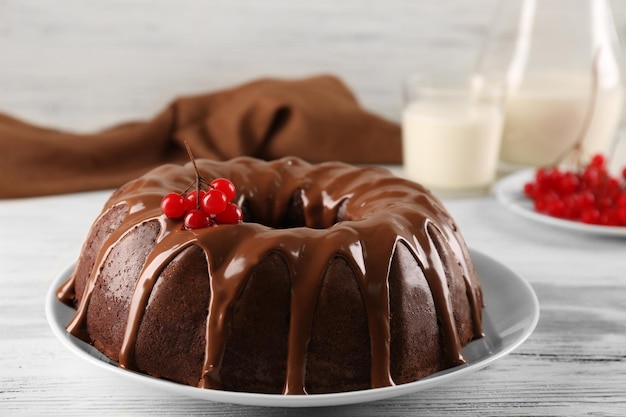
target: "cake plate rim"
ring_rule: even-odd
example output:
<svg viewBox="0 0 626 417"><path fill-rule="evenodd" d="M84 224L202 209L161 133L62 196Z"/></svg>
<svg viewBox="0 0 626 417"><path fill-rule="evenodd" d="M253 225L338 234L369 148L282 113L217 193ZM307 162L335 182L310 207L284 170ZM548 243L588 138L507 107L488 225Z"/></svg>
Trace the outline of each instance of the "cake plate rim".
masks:
<svg viewBox="0 0 626 417"><path fill-rule="evenodd" d="M518 348L533 332L538 322L540 309L538 299L532 287L526 280L503 264L480 252L470 248L470 254L480 278L485 301L483 316L486 337L471 342L463 351L469 363L442 371L414 382L388 387L337 393L306 395L288 395L251 393L203 389L153 377L118 367L116 362L109 359L93 347L66 332L65 327L75 310L56 299L56 289L70 276L75 264L68 265L54 277L46 295L45 310L48 322L57 339L70 351L88 363L128 380L184 397L216 402L267 407L322 407L354 404L382 400L419 392L457 380L483 368Z"/></svg>

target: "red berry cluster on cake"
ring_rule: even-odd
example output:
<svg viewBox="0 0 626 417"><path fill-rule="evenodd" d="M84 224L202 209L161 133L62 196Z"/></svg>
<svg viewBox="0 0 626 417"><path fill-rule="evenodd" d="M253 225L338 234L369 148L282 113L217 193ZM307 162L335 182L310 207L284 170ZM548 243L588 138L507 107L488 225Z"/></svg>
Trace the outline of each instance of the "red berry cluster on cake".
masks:
<svg viewBox="0 0 626 417"><path fill-rule="evenodd" d="M161 209L164 215L171 219L184 219L184 228L189 229L199 229L215 224L231 224L240 222L242 218L242 212L238 205L231 203L236 193L235 187L231 181L225 178L218 178L210 182L206 191L201 188L188 192L179 193L173 192L164 196L161 202ZM205 182L200 178L200 183Z"/></svg>
<svg viewBox="0 0 626 417"><path fill-rule="evenodd" d="M163 214L170 219L183 219L184 228L190 230L204 228L216 224L234 224L242 221L243 215L240 207L232 202L236 194L236 189L234 184L226 178L216 178L209 183L201 176L189 145L185 143L191 161L195 172L195 181L182 193L173 192L166 194L161 201L160 207ZM207 190L203 190L203 186L208 186Z"/></svg>

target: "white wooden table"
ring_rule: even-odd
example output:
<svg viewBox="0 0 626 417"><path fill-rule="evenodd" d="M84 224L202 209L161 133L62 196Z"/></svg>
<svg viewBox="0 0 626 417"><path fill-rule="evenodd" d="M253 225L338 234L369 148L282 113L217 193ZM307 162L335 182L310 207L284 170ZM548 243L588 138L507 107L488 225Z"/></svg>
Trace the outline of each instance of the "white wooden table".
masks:
<svg viewBox="0 0 626 417"><path fill-rule="evenodd" d="M531 283L540 300L541 316L535 332L520 348L484 369L448 385L394 399L366 404L325 409L294 410L247 407L199 401L156 391L99 370L76 357L55 338L47 324L44 309L44 298L53 277L76 258L88 227L99 211L108 193L97 193L29 199L0 201L0 408L1 416L24 415L147 415L317 415L321 413L340 416L409 415L623 415L626 411L626 239L588 236L541 226L510 212L490 197L447 201L446 205L456 218L470 246L505 264Z"/></svg>
<svg viewBox="0 0 626 417"><path fill-rule="evenodd" d="M55 339L45 319L44 298L53 277L76 258L87 230L108 194L97 192L83 195L0 201L0 416L29 415L97 416L218 415L304 416L322 415L352 416L599 415L626 416L626 239L580 235L535 224L506 210L491 197L446 201L471 246L503 263L531 282L541 302L541 317L535 333L517 351L474 374L445 386L386 401L339 408L291 410L255 408L197 401L158 392L97 370L77 359ZM414 70L470 66L474 62L497 0L405 1L366 2L353 0L304 2L285 0L250 1L138 0L91 2L76 0L4 0L0 2L0 110L44 125L86 131L131 119L150 117L176 96L227 87L261 76L296 77L324 72L338 74L353 88L365 107L397 120L401 106L400 85L405 76ZM614 0L618 32L626 35L626 1Z"/></svg>

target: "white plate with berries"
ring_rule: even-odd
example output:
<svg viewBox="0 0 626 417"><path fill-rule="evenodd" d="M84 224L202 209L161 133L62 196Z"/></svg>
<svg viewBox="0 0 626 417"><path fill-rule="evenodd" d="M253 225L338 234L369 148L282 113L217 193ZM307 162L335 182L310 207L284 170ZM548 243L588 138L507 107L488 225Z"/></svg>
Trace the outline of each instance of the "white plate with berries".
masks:
<svg viewBox="0 0 626 417"><path fill-rule="evenodd" d="M76 312L56 298L56 289L71 275L74 265L70 266L55 278L46 297L46 315L53 332L65 347L97 369L113 374L128 382L140 384L177 395L204 400L247 405L281 407L317 407L353 404L386 399L418 392L451 382L477 371L505 356L518 347L532 334L539 320L540 309L537 296L528 282L504 265L484 254L471 249L471 256L481 280L485 303L483 314L483 328L485 336L472 342L463 348L463 354L469 363L448 369L414 382L395 386L340 393L305 395L288 395L235 392L204 389L156 378L140 373L123 369L92 346L69 334L64 328Z"/></svg>
<svg viewBox="0 0 626 417"><path fill-rule="evenodd" d="M604 160L598 157L587 165L576 171L553 168L528 169L511 174L497 182L494 188L494 193L499 202L512 211L529 219L545 224L577 232L614 236L626 236L626 180L609 174L606 170Z"/></svg>

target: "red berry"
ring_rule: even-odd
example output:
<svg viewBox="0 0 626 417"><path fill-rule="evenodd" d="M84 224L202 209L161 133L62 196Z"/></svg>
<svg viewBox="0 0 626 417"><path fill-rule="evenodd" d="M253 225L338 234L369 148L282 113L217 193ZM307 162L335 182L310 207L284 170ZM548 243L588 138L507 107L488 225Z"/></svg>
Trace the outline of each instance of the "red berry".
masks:
<svg viewBox="0 0 626 417"><path fill-rule="evenodd" d="M585 190L580 193L580 204L582 208L590 208L594 206L595 204L596 198L594 194L590 191L589 190Z"/></svg>
<svg viewBox="0 0 626 417"><path fill-rule="evenodd" d="M621 190L620 182L617 178L613 177L609 177L604 185L605 186L605 190L604 191L607 197L612 198L610 199L615 200L619 197Z"/></svg>
<svg viewBox="0 0 626 417"><path fill-rule="evenodd" d="M191 230L194 229L198 229L208 227L211 223L210 216L205 213L201 210L197 209L192 209L185 215L184 220L184 227Z"/></svg>
<svg viewBox="0 0 626 417"><path fill-rule="evenodd" d="M201 204L202 209L205 213L214 215L220 213L225 210L228 203L226 195L221 191L217 189L211 189L207 191L202 199Z"/></svg>
<svg viewBox="0 0 626 417"><path fill-rule="evenodd" d="M602 181L602 175L600 171L596 168L590 165L584 172L582 176L582 179L586 187L590 188L595 189L599 187Z"/></svg>
<svg viewBox="0 0 626 417"><path fill-rule="evenodd" d="M553 168L541 168L537 170L536 177L536 182L538 187L540 191L544 191L552 189L552 180L555 176Z"/></svg>
<svg viewBox="0 0 626 417"><path fill-rule="evenodd" d="M581 209L580 206L580 196L577 194L566 195L563 199L564 208L562 217L571 220L575 220L579 217Z"/></svg>
<svg viewBox="0 0 626 417"><path fill-rule="evenodd" d="M606 211L601 211L600 216L599 223L603 225L610 226L617 226L619 223L617 210L610 208L612 209L604 210Z"/></svg>
<svg viewBox="0 0 626 417"><path fill-rule="evenodd" d="M217 223L228 224L232 224L241 222L243 218L242 212L238 205L232 203L228 203L224 211L215 215L215 219Z"/></svg>
<svg viewBox="0 0 626 417"><path fill-rule="evenodd" d="M578 178L575 174L570 172L565 172L561 177L558 184L560 193L563 194L570 194L578 190L580 184L580 180Z"/></svg>
<svg viewBox="0 0 626 417"><path fill-rule="evenodd" d="M603 193L596 193L596 200L595 204L596 208L600 209L604 209L608 208L612 206L612 200Z"/></svg>
<svg viewBox="0 0 626 417"><path fill-rule="evenodd" d="M623 226L626 226L626 207L619 207L617 211L617 216L619 224Z"/></svg>
<svg viewBox="0 0 626 417"><path fill-rule="evenodd" d="M621 173L623 178L626 179L626 165L622 170L622 172Z"/></svg>
<svg viewBox="0 0 626 417"><path fill-rule="evenodd" d="M557 217L564 217L565 213L565 208L566 210L565 204L563 201L557 198L554 198L549 201L547 209L547 213L552 216Z"/></svg>
<svg viewBox="0 0 626 417"><path fill-rule="evenodd" d="M589 208L589 209L584 210L581 215L581 220L583 223L592 224L598 224L600 220L600 213L597 209L593 208Z"/></svg>
<svg viewBox="0 0 626 417"><path fill-rule="evenodd" d="M210 186L220 191L226 195L227 202L231 202L235 198L236 190L234 184L229 180L225 178L218 178L213 180L210 184Z"/></svg>
<svg viewBox="0 0 626 417"><path fill-rule="evenodd" d="M606 158L601 154L595 154L592 158L590 164L590 165L598 168L602 168L604 167L606 162Z"/></svg>
<svg viewBox="0 0 626 417"><path fill-rule="evenodd" d="M170 193L163 197L161 204L161 209L164 215L170 218L174 219L181 218L185 213L185 202L184 197L177 193Z"/></svg>
<svg viewBox="0 0 626 417"><path fill-rule="evenodd" d="M535 181L540 185L548 179L550 169L548 168L538 168L536 172L535 177Z"/></svg>
<svg viewBox="0 0 626 417"><path fill-rule="evenodd" d="M538 192L538 190L536 184L532 182L531 182L524 184L524 194L531 199L536 197Z"/></svg>
<svg viewBox="0 0 626 417"><path fill-rule="evenodd" d="M199 201L200 202L204 196L205 192L204 190L200 190L200 198L198 199L198 190L194 190L190 192L185 196L185 206L187 211L188 211L201 208L200 207Z"/></svg>

